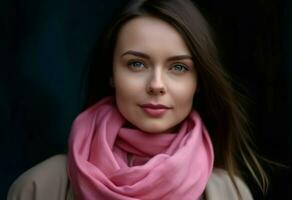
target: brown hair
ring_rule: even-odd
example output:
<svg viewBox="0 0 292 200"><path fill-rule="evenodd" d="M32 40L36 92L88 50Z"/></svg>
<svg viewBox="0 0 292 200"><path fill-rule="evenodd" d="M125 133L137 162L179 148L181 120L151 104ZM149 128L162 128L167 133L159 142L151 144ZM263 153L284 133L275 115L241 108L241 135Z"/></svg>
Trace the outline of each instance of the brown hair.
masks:
<svg viewBox="0 0 292 200"><path fill-rule="evenodd" d="M133 0L120 11L118 16L114 20L106 34L96 47L100 47L94 50L93 61L90 65L88 98L87 107L102 97L113 93L112 89L108 86L109 78L112 74L112 59L116 41L121 27L128 21L136 17L143 16L154 16L169 23L178 31L185 41L192 54L194 65L198 74L199 92L195 95L193 106L199 112L209 131L214 146L215 156L215 167L224 168L228 173L238 193L239 193L238 187L235 183L235 176L241 176L239 167L246 167L263 192L267 190L268 178L259 161L258 157L251 147L251 141L249 135L249 129L247 116L241 104L242 96L231 86L231 79L221 66L213 40L211 36L211 31L207 22L196 6L189 0ZM99 83L106 83L107 86L102 90L97 90ZM97 77L99 70L103 70L103 76Z"/></svg>

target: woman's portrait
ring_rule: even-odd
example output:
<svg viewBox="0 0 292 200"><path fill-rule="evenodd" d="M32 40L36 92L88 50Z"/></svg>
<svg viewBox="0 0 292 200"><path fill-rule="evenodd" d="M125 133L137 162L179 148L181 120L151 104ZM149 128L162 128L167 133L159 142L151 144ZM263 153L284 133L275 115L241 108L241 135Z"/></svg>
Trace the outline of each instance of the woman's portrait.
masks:
<svg viewBox="0 0 292 200"><path fill-rule="evenodd" d="M130 0L126 1L99 2L95 1L62 3L59 7L47 2L20 5L23 25L19 27L19 43L14 48L20 59L13 64L20 67L18 71L10 70L7 74L14 74L12 81L23 84L23 89L11 90L13 86L4 86L4 99L2 105L7 122L4 128L4 156L8 175L3 181L4 197L8 200L223 200L283 199L291 185L291 130L288 125L291 120L289 109L291 105L288 94L291 89L287 66L291 60L286 56L291 44L283 44L282 38L292 39L284 30L292 18L283 20L283 16L292 5L285 2L279 3L271 0L267 2L256 1L256 6L243 2L230 2L179 0ZM24 11L32 11L35 7L34 16ZM8 150L8 140L14 150ZM6 76L5 83L10 82ZM17 133L12 137L9 133Z"/></svg>

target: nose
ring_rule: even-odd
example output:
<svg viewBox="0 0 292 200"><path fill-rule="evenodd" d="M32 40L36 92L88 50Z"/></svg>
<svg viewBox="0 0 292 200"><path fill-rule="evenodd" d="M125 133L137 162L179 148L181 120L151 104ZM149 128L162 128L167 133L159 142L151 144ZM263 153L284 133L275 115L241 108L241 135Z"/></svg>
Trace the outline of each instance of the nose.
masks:
<svg viewBox="0 0 292 200"><path fill-rule="evenodd" d="M150 79L147 86L147 93L151 95L164 95L166 92L166 90L162 75L162 72L159 70L155 70L151 75Z"/></svg>

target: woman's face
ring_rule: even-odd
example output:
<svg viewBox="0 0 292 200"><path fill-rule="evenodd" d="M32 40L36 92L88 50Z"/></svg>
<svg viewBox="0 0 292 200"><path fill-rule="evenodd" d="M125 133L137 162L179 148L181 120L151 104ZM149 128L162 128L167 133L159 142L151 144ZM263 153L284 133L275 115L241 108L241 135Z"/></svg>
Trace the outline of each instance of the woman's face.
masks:
<svg viewBox="0 0 292 200"><path fill-rule="evenodd" d="M191 112L193 99L197 86L197 77L194 65L192 61L191 54L180 34L171 26L165 22L157 18L147 16L135 18L126 23L121 29L117 39L116 47L114 51L113 66L113 82L115 89L115 95L117 106L122 115L134 126L146 132L153 133L159 133L167 131L171 131Z"/></svg>

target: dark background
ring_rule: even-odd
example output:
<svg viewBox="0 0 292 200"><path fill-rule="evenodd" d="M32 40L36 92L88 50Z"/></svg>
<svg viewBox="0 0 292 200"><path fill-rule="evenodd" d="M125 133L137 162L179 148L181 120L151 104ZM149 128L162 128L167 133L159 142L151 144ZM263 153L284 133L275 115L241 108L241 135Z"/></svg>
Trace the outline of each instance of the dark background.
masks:
<svg viewBox="0 0 292 200"><path fill-rule="evenodd" d="M0 159L0 199L5 199L8 188L17 177L26 170L41 161L55 154L66 153L68 136L72 121L82 109L85 95L84 84L85 77L83 73L89 51L97 37L116 9L125 1L111 0L104 1L90 0L0 0L0 128ZM248 110L254 133L254 140L258 147L258 152L265 157L291 166L292 160L292 129L290 125L292 121L291 115L292 103L291 99L292 81L292 0L198 0L197 3L213 27L223 64L230 72L239 85L235 86L250 99ZM272 168L266 165L269 174L271 178L271 187L266 196L262 196L252 180L249 185L256 199L289 199L292 186L292 171L284 168Z"/></svg>

